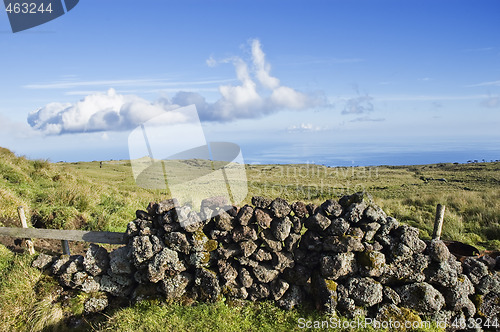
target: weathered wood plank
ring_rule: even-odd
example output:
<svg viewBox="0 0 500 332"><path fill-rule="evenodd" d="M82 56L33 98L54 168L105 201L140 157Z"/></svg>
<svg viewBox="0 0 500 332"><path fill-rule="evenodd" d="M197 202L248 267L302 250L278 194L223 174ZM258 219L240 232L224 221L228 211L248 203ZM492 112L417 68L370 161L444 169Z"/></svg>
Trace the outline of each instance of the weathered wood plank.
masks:
<svg viewBox="0 0 500 332"><path fill-rule="evenodd" d="M445 207L444 205L438 204L436 210L436 214L434 226L433 234L432 238L438 240L439 240L441 236L444 219Z"/></svg>
<svg viewBox="0 0 500 332"><path fill-rule="evenodd" d="M96 243L119 244L127 244L125 233L113 232L98 232L92 231L70 230L36 229L38 228L22 228L0 227L0 235L1 235L19 238L37 238L50 239L74 241L80 241Z"/></svg>
<svg viewBox="0 0 500 332"><path fill-rule="evenodd" d="M21 206L19 206L18 209L18 214L21 221L22 227L26 229L27 227L28 229L27 223L26 216L25 218L24 208ZM26 241L25 243L28 249L28 252L32 255L34 255L35 254L34 245L30 238L25 240Z"/></svg>

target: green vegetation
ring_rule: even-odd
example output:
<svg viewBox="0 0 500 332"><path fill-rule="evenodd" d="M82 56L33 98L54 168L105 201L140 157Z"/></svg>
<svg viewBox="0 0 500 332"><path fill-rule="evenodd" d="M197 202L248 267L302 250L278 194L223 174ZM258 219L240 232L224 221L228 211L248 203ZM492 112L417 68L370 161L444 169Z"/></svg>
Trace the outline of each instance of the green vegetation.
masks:
<svg viewBox="0 0 500 332"><path fill-rule="evenodd" d="M315 203L363 190L370 192L377 203L390 215L421 230L422 237L429 238L432 232L435 208L438 203L446 205L443 238L465 242L482 248L499 250L500 246L500 163L490 163L421 165L417 166L342 167L335 168L313 165L247 165L249 193L243 204L250 202L252 196L282 197L290 201L299 200ZM135 218L135 209L144 209L149 202L168 198L168 193L160 190L148 190L137 187L133 178L130 163L126 161L104 161L102 169L99 162L53 163L42 160L30 161L0 147L0 226L19 225L16 208L22 204L35 227L120 231L124 231L128 222ZM116 307L82 321L81 329L132 331L170 330L174 331L225 330L231 331L296 330L298 318L321 321L330 319L310 308L286 312L267 302L245 305L232 303L202 304L187 306L150 301L145 301L129 307ZM15 255L0 244L0 330L64 330L67 317L80 317L86 294L62 294L62 288L51 278L30 267L32 258L25 255Z"/></svg>

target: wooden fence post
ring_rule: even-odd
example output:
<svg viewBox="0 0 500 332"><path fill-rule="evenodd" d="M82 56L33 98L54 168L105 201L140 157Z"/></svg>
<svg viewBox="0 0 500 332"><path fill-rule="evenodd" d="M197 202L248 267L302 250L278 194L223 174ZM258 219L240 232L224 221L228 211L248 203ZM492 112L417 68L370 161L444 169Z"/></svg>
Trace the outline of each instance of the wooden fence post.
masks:
<svg viewBox="0 0 500 332"><path fill-rule="evenodd" d="M70 251L69 242L66 240L61 240L63 252L64 255L68 255L68 256L70 255Z"/></svg>
<svg viewBox="0 0 500 332"><path fill-rule="evenodd" d="M438 240L439 240L441 236L444 219L445 207L444 205L438 204L436 210L436 215L435 219L433 235L432 238Z"/></svg>
<svg viewBox="0 0 500 332"><path fill-rule="evenodd" d="M28 228L26 219L23 207L19 205L18 210L18 214L23 228ZM25 241L27 247L30 254L31 255L35 254L34 246L32 241L30 240L32 239L26 238Z"/></svg>

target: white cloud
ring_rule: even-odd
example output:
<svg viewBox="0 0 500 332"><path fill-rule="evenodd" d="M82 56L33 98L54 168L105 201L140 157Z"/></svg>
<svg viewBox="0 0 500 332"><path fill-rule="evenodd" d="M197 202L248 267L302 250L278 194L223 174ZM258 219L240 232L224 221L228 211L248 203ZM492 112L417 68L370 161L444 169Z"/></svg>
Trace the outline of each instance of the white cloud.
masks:
<svg viewBox="0 0 500 332"><path fill-rule="evenodd" d="M327 127L323 127L314 125L310 123L302 123L298 125L293 125L287 128L287 131L291 133L298 132L317 132L329 130L329 128Z"/></svg>
<svg viewBox="0 0 500 332"><path fill-rule="evenodd" d="M252 51L253 63L255 68L256 76L259 82L265 87L272 90L277 89L280 85L280 80L270 75L271 66L265 59L265 55L262 50L261 45L259 40L253 40L252 45Z"/></svg>
<svg viewBox="0 0 500 332"><path fill-rule="evenodd" d="M224 84L219 86L220 99L213 103L208 103L200 93L181 91L175 94L171 101L163 97L154 103L134 95L125 95L117 93L113 88L106 93L91 93L75 104L51 103L29 114L28 122L33 128L48 134L56 134L103 131L115 131L131 129L156 116L177 108L193 104L196 105L201 120L210 121L229 121L241 118L254 118L279 111L283 109L296 110L304 110L312 107L325 105L323 99L305 94L287 86L281 85L280 80L270 74L271 66L266 59L259 40L253 40L251 45L252 63L252 68L242 59L237 57L221 60L220 63L233 63L239 85ZM133 83L155 85L161 81L124 80L126 81L109 81L69 82L25 86L32 89L53 88L71 88L96 84L104 84L133 85ZM196 84L224 83L235 80L207 80L203 81L183 83ZM207 61L208 65L215 66L218 62L211 56ZM169 86L173 82L163 82L165 86ZM182 121L182 119L172 119L172 121Z"/></svg>
<svg viewBox="0 0 500 332"><path fill-rule="evenodd" d="M90 95L74 104L51 103L28 115L28 123L35 129L39 130L48 135L71 133L122 130L133 128L142 123L173 108L171 105L166 105L158 103L151 103L139 97L132 95L124 95L118 94L114 89L110 89L105 93L99 93Z"/></svg>
<svg viewBox="0 0 500 332"><path fill-rule="evenodd" d="M493 81L477 83L478 84L469 85L466 87L473 87L490 86L500 86L500 80L496 80L498 81Z"/></svg>

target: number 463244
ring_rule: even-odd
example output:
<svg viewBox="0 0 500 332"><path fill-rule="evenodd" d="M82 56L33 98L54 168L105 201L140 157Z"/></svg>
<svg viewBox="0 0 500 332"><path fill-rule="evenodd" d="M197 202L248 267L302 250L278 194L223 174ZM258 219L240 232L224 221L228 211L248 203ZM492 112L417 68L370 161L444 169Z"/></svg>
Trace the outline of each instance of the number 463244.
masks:
<svg viewBox="0 0 500 332"><path fill-rule="evenodd" d="M51 3L46 4L45 6L43 2L39 5L35 3L9 3L7 7L6 6L6 10L10 15L11 13L18 14L20 13L25 14L34 14L48 12L48 13L52 13Z"/></svg>

